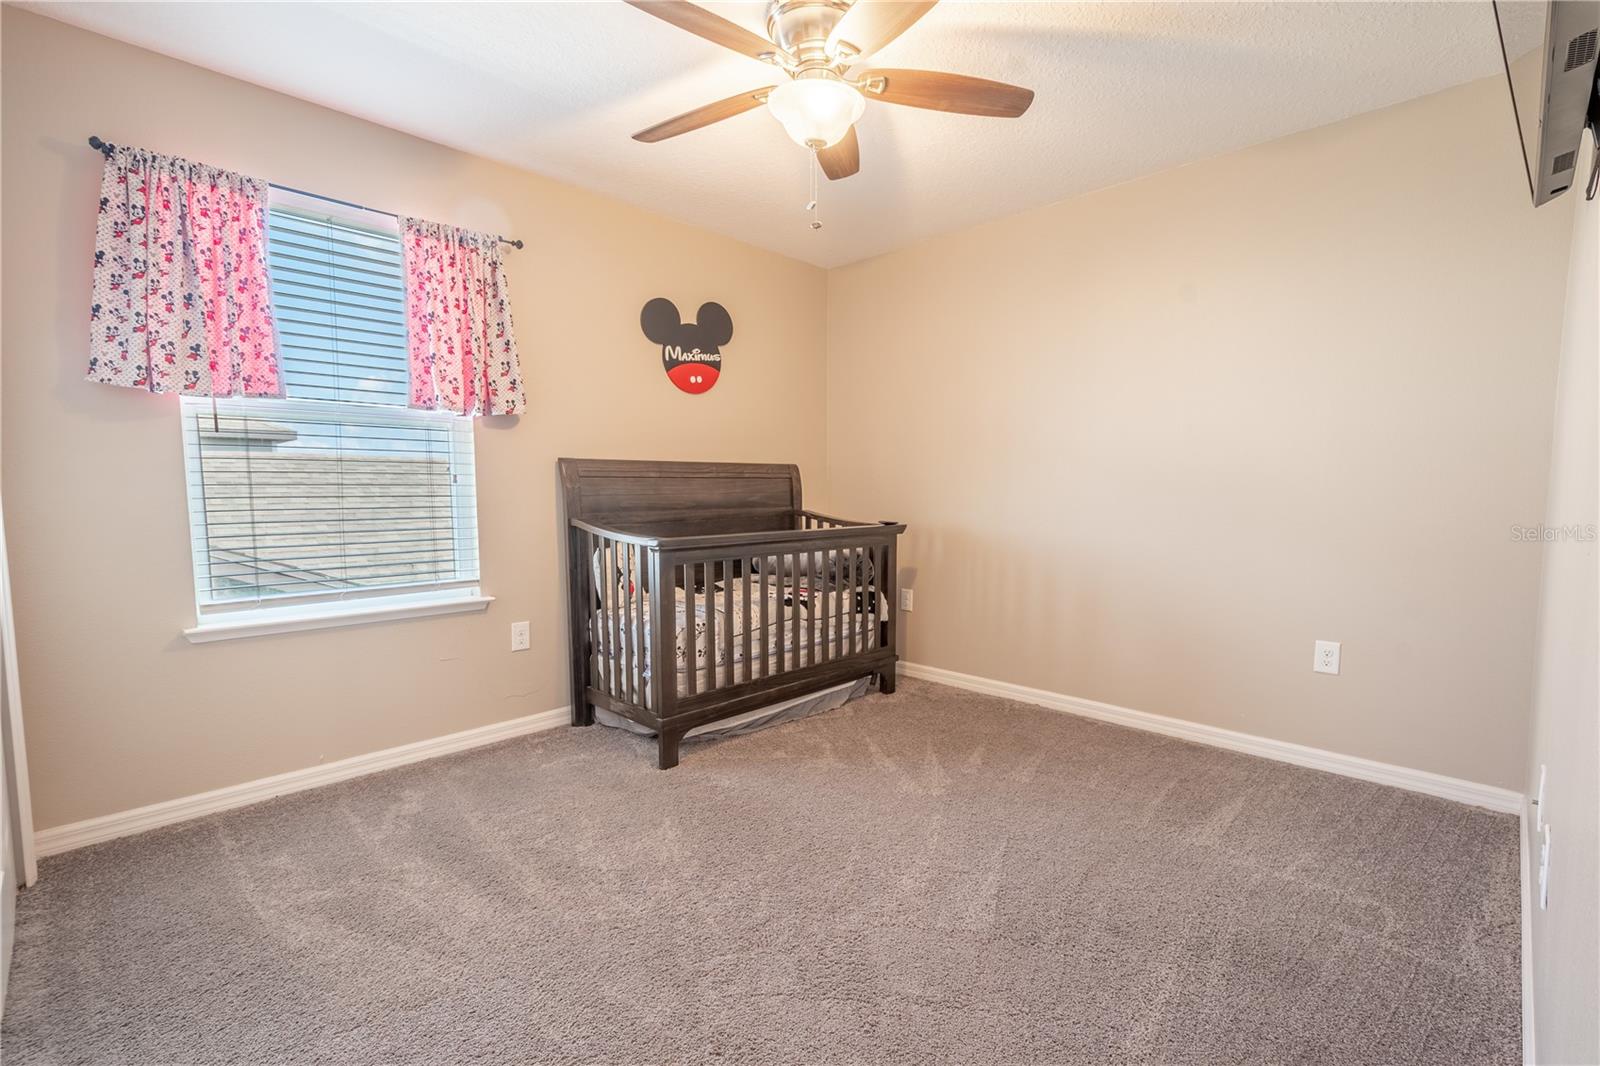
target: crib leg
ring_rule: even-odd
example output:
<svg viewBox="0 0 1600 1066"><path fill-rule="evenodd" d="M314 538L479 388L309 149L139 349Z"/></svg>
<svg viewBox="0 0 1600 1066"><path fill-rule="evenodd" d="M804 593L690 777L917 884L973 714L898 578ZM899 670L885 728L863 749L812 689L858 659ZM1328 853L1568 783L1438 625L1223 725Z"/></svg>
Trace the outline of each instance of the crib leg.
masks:
<svg viewBox="0 0 1600 1066"><path fill-rule="evenodd" d="M595 720L593 704L586 700L586 690L581 673L575 673L575 679L572 690L571 720L573 726L591 726ZM575 666L575 671L580 668Z"/></svg>
<svg viewBox="0 0 1600 1066"><path fill-rule="evenodd" d="M594 723L594 709L592 704L586 700L587 659L579 647L573 647L571 658L571 720L573 726L588 726Z"/></svg>
<svg viewBox="0 0 1600 1066"><path fill-rule="evenodd" d="M682 737L681 732L662 729L658 735L658 769L667 770L676 767L679 761L679 748Z"/></svg>
<svg viewBox="0 0 1600 1066"><path fill-rule="evenodd" d="M889 669L879 672L877 677L879 692L886 695L894 694L896 686L895 682L896 674L892 665Z"/></svg>

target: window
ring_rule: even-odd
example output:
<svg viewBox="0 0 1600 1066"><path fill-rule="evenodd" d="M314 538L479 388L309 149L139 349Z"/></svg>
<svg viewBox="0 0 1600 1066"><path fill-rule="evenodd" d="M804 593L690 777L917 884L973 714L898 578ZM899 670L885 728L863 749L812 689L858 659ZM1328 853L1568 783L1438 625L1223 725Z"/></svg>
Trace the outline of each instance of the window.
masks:
<svg viewBox="0 0 1600 1066"><path fill-rule="evenodd" d="M408 409L408 361L400 241L392 219L369 212L328 213L275 191L269 218L269 268L286 399L183 400L183 429L199 623L191 640L311 624L338 624L367 617L481 608L488 600L479 595L472 419Z"/></svg>

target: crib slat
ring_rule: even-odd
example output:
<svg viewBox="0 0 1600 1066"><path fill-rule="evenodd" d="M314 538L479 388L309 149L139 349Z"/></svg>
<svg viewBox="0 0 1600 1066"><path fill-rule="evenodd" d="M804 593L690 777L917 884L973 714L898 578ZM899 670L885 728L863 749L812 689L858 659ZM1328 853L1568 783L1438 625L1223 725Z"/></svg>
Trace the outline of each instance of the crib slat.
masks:
<svg viewBox="0 0 1600 1066"><path fill-rule="evenodd" d="M606 542L604 537L596 536L595 553L597 574L596 595L597 626L596 641L597 670L595 687L603 692L609 693L609 655L607 626L606 573Z"/></svg>
<svg viewBox="0 0 1600 1066"><path fill-rule="evenodd" d="M602 536L596 536L595 567L597 571L596 581L597 617L597 664L599 668L596 681L596 689L609 694L609 671L610 667L608 614L609 608L607 596L607 540Z"/></svg>
<svg viewBox="0 0 1600 1066"><path fill-rule="evenodd" d="M822 648L822 658L830 663L838 658L838 633L845 623L845 617L838 609L845 601L840 593L845 579L845 559L843 552L831 551L827 555L827 573L830 577L827 587L827 613L829 620L826 637L822 641L826 647Z"/></svg>
<svg viewBox="0 0 1600 1066"><path fill-rule="evenodd" d="M621 637L620 642L622 662L622 668L620 696L629 702L634 702L633 670L635 653L633 638L633 551L631 545L622 545L621 556L624 572L620 582L621 614Z"/></svg>
<svg viewBox="0 0 1600 1066"><path fill-rule="evenodd" d="M633 552L634 581L630 589L630 596L633 600L633 683L635 694L635 703L641 707L644 703L644 664L647 659L647 651L643 642L643 621L645 613L644 595L645 575L645 549L641 547Z"/></svg>
<svg viewBox="0 0 1600 1066"><path fill-rule="evenodd" d="M771 675L771 635L769 629L770 622L769 587L770 569L766 557L762 557L759 574L760 582L760 597L759 616L761 628L760 644L760 676L764 678Z"/></svg>
<svg viewBox="0 0 1600 1066"><path fill-rule="evenodd" d="M819 615L819 630L816 653L818 662L825 663L831 658L830 647L830 637L833 626L833 602L831 598L832 575L831 577L829 553L824 550L818 553L818 572L822 575L821 596L821 607Z"/></svg>
<svg viewBox="0 0 1600 1066"><path fill-rule="evenodd" d="M856 552L856 613L856 651L867 651L867 583L867 547L857 547Z"/></svg>
<svg viewBox="0 0 1600 1066"><path fill-rule="evenodd" d="M847 657L856 654L856 637L859 621L857 586L859 570L857 559L857 549L852 547L845 550L849 579L846 589L846 600L845 604L846 620L843 654Z"/></svg>
<svg viewBox="0 0 1600 1066"><path fill-rule="evenodd" d="M849 613L847 603L847 597L851 575L849 563L850 557L849 552L841 549L835 553L835 564L838 577L836 596L836 624L833 656L840 659L847 653L847 631L849 624Z"/></svg>
<svg viewBox="0 0 1600 1066"><path fill-rule="evenodd" d="M805 571L804 577L797 576L797 581L804 581L806 586L805 609L800 630L796 635L792 652L792 669L798 669L812 661L808 638L815 632L815 617L811 608L813 604L812 597L814 577L811 573L812 558L809 552L803 555L796 553L796 575L800 574L799 567L803 558Z"/></svg>
<svg viewBox="0 0 1600 1066"><path fill-rule="evenodd" d="M650 697L650 684L645 679L645 673L656 656L645 638L645 630L650 622L650 609L645 604L645 582L649 575L645 561L646 553L644 548L638 551L638 617L634 623L637 628L634 635L635 645L638 649L638 706L644 707Z"/></svg>
<svg viewBox="0 0 1600 1066"><path fill-rule="evenodd" d="M807 612L802 611L799 589L799 583L802 579L800 573L799 552L790 553L790 592L793 605L791 624L792 635L789 650L789 669L794 670L800 667L802 659L802 614Z"/></svg>
<svg viewBox="0 0 1600 1066"><path fill-rule="evenodd" d="M639 582L637 570L637 557L640 553L630 544L624 547L625 582L623 588L624 610L624 631L623 640L625 667L623 698L634 704L639 704L638 691L640 649L635 635L635 619L638 606L635 599Z"/></svg>
<svg viewBox="0 0 1600 1066"><path fill-rule="evenodd" d="M863 620L862 651L870 651L873 646L872 634L875 630L877 610L876 583L877 566L876 562L877 546L867 546L864 550L864 558L862 580L863 604Z"/></svg>
<svg viewBox="0 0 1600 1066"><path fill-rule="evenodd" d="M819 564L818 569L822 576L821 597L821 607L819 615L820 628L818 637L817 658L820 663L826 663L832 659L831 645L833 632L835 628L833 590L834 582L832 553L825 550L819 553Z"/></svg>
<svg viewBox="0 0 1600 1066"><path fill-rule="evenodd" d="M619 572L622 566L621 544L613 539L611 543L611 586L612 608L610 616L610 629L612 642L613 696L622 697L625 692L625 651L622 640L622 617L624 609L622 602L622 579Z"/></svg>
<svg viewBox="0 0 1600 1066"><path fill-rule="evenodd" d="M815 552L816 560L814 572L819 574L818 632L816 636L814 654L818 662L826 662L829 657L828 645L831 617L830 579L828 553L824 551Z"/></svg>
<svg viewBox="0 0 1600 1066"><path fill-rule="evenodd" d="M584 609L587 649L588 675L587 680L589 687L599 688L598 682L597 615L594 599L598 590L592 586L594 570L594 534L581 530L581 540L584 572L587 576L584 583L586 593Z"/></svg>
<svg viewBox="0 0 1600 1066"><path fill-rule="evenodd" d="M857 549L851 546L845 552L849 577L847 584L844 609L846 614L843 654L847 657L856 653L855 643L858 624L858 613L857 609L858 599L856 586L858 581L859 567L857 561Z"/></svg>
<svg viewBox="0 0 1600 1066"><path fill-rule="evenodd" d="M812 553L812 571L818 594L816 603L817 609L814 613L817 631L812 634L812 662L825 661L827 657L827 644L830 615L830 601L828 597L828 586L827 553L822 551Z"/></svg>
<svg viewBox="0 0 1600 1066"><path fill-rule="evenodd" d="M786 671L786 649L791 639L790 635L791 627L784 614L785 608L783 600L788 599L790 603L789 609L791 616L797 612L792 589L793 584L792 571L787 570L787 557L781 554L773 556L777 599L775 626L775 652L776 672L780 674Z"/></svg>
<svg viewBox="0 0 1600 1066"><path fill-rule="evenodd" d="M808 666L815 662L817 640L820 622L818 611L820 600L817 572L818 567L816 553L809 551L806 555L808 603L806 640L805 645L805 661Z"/></svg>
<svg viewBox="0 0 1600 1066"><path fill-rule="evenodd" d="M693 565L686 565L678 568L685 596L685 666L687 694L693 697L697 692L697 682L696 607L694 569ZM674 677L673 684L677 684Z"/></svg>
<svg viewBox="0 0 1600 1066"><path fill-rule="evenodd" d="M619 695L620 674L619 669L620 650L618 646L618 617L620 613L617 542L607 537L606 565L605 569L608 609L606 613L607 624L608 693L614 697Z"/></svg>
<svg viewBox="0 0 1600 1066"><path fill-rule="evenodd" d="M647 611L645 600L646 570L646 550L640 547L635 553L635 569L636 579L633 591L635 605L634 632L634 675L635 701L638 706L645 706L645 670L650 656L645 641L645 626Z"/></svg>
<svg viewBox="0 0 1600 1066"><path fill-rule="evenodd" d="M750 576L748 562L740 566L743 600L741 611L743 626L743 671L743 680L747 682L752 679L752 629L753 625Z"/></svg>
<svg viewBox="0 0 1600 1066"><path fill-rule="evenodd" d="M718 644L716 636L717 626L716 617L715 566L707 562L703 569L703 599L706 624L704 649L706 658L704 686L706 692L711 692L717 688L716 663Z"/></svg>
<svg viewBox="0 0 1600 1066"><path fill-rule="evenodd" d="M847 579L844 591L844 623L842 635L842 656L849 657L855 653L855 635L857 623L856 603L857 603L855 584L858 570L856 563L856 548L847 548L844 553L846 564Z"/></svg>
<svg viewBox="0 0 1600 1066"><path fill-rule="evenodd" d="M853 579L854 569L850 564L850 552L841 550L838 554L838 632L834 636L835 657L842 658L850 654L850 584Z"/></svg>
<svg viewBox="0 0 1600 1066"><path fill-rule="evenodd" d="M856 575L859 569L856 565L856 549L852 547L845 547L845 573L851 577L845 580L845 657L856 654Z"/></svg>
<svg viewBox="0 0 1600 1066"><path fill-rule="evenodd" d="M623 617L626 608L623 602L625 587L622 583L623 579L618 572L623 567L622 546L620 542L612 541L612 571L613 575L611 626L613 645L613 664L614 674L613 695L620 698L626 698L626 650L624 643Z"/></svg>
<svg viewBox="0 0 1600 1066"><path fill-rule="evenodd" d="M724 644L723 687L731 687L735 682L734 642L735 616L733 604L733 579L730 570L732 560L726 560L721 565L723 575L724 631L723 636Z"/></svg>

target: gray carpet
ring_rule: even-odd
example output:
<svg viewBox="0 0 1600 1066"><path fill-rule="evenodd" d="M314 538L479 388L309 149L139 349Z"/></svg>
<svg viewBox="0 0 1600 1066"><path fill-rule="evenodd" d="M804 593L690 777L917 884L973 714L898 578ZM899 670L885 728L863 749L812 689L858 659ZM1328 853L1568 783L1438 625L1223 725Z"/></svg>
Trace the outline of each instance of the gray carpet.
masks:
<svg viewBox="0 0 1600 1066"><path fill-rule="evenodd" d="M907 680L900 691L746 737L689 744L678 770L657 772L650 743L612 729L558 730L46 860L40 885L21 896L13 980L0 1049L7 1066L41 1063L1229 1063L1516 1063L1520 1057L1518 823L1507 816Z"/></svg>

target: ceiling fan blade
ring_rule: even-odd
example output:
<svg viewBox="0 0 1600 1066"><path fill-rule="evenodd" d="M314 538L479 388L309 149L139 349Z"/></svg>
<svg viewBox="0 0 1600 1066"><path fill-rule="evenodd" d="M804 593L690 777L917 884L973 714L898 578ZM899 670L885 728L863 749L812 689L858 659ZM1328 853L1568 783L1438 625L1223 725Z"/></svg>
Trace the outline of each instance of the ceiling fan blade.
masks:
<svg viewBox="0 0 1600 1066"><path fill-rule="evenodd" d="M930 10L938 0L856 0L830 32L826 47L830 56L839 55L841 45L847 44L855 56L875 52L894 40Z"/></svg>
<svg viewBox="0 0 1600 1066"><path fill-rule="evenodd" d="M753 58L760 59L765 55L777 55L782 51L771 41L747 30L687 0L626 0L633 6L692 34Z"/></svg>
<svg viewBox="0 0 1600 1066"><path fill-rule="evenodd" d="M759 106L764 102L772 87L765 87L721 100L695 109L650 127L633 135L633 139L652 144L732 117Z"/></svg>
<svg viewBox="0 0 1600 1066"><path fill-rule="evenodd" d="M831 180L837 180L851 176L858 172L860 168L859 145L855 128L852 126L841 140L834 145L817 151L817 159L825 175Z"/></svg>
<svg viewBox="0 0 1600 1066"><path fill-rule="evenodd" d="M890 103L939 111L993 117L1018 117L1028 110L1035 96L1032 90L991 80L943 72L914 70L880 69L865 72L857 77L869 99L874 98Z"/></svg>

